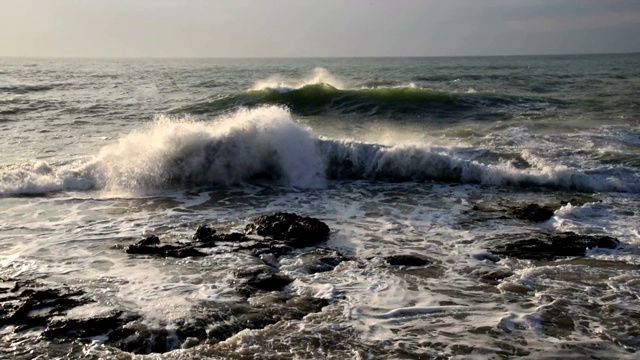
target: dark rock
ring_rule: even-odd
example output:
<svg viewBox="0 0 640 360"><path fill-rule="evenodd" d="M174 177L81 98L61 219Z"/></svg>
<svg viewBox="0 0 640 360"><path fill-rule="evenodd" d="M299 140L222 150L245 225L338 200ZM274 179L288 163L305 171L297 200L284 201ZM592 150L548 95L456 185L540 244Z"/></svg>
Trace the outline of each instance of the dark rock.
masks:
<svg viewBox="0 0 640 360"><path fill-rule="evenodd" d="M125 324L135 320L139 316L127 315L120 311L116 311L95 318L75 319L60 318L52 320L48 325L42 335L49 338L62 338L72 340L79 338L85 338L109 333Z"/></svg>
<svg viewBox="0 0 640 360"><path fill-rule="evenodd" d="M206 256L208 254L203 253L189 245L170 245L154 246L142 245L139 243L130 245L125 248L125 252L129 254L144 255L152 255L164 257L173 257L178 258Z"/></svg>
<svg viewBox="0 0 640 360"><path fill-rule="evenodd" d="M244 235L246 234L241 233L237 233L233 232L235 233L224 234L220 234L217 238L218 241L227 242L238 242L248 241L252 240Z"/></svg>
<svg viewBox="0 0 640 360"><path fill-rule="evenodd" d="M43 288L42 284L33 283L28 285L24 284L18 285L17 282L9 295L0 298L1 307L0 316L0 326L9 325L15 325L16 332L35 327L43 327L47 325L53 317L64 314L70 309L85 304L92 302L92 300L85 297L83 292L65 287L59 287L55 289ZM16 293L18 289L23 289L20 293Z"/></svg>
<svg viewBox="0 0 640 360"><path fill-rule="evenodd" d="M155 235L150 235L145 237L137 243L137 245L142 246L148 246L161 244L159 238Z"/></svg>
<svg viewBox="0 0 640 360"><path fill-rule="evenodd" d="M330 231L328 226L320 220L314 218L301 216L291 213L285 213L282 212L271 215L264 215L257 218L250 224L245 227L245 234L255 234L277 240L283 241L288 245L292 247L297 248L312 246L320 242L327 240Z"/></svg>
<svg viewBox="0 0 640 360"><path fill-rule="evenodd" d="M307 296L290 295L281 293L271 292L273 293L261 293L254 296L250 299L252 306L263 310L270 317L279 321L299 320L310 313L315 313L321 311L321 309L329 304L328 300Z"/></svg>
<svg viewBox="0 0 640 360"><path fill-rule="evenodd" d="M125 324L138 318L138 316L116 311L96 317L79 319L67 317L67 310L94 302L94 300L86 297L83 291L59 285L54 289L48 288L41 284L33 282L16 284L12 295L0 299L2 311L0 315L0 325L15 325L14 331L18 332L33 328L45 328L41 335L45 338L61 341L74 341L85 338L109 333L117 329ZM21 289L20 293L16 292Z"/></svg>
<svg viewBox="0 0 640 360"><path fill-rule="evenodd" d="M168 257L182 258L191 257L200 257L208 255L190 246L185 246L187 247L179 247L181 248L167 250L165 254Z"/></svg>
<svg viewBox="0 0 640 360"><path fill-rule="evenodd" d="M193 236L193 240L201 242L208 242L213 241L213 236L216 232L216 230L209 227L205 225L200 225L196 230L195 234Z"/></svg>
<svg viewBox="0 0 640 360"><path fill-rule="evenodd" d="M168 331L165 329L160 329L150 328L146 325L139 322L132 322L120 327L109 333L109 339L106 344L124 351L136 354L164 353L180 346L178 344L172 344L168 343Z"/></svg>
<svg viewBox="0 0 640 360"><path fill-rule="evenodd" d="M265 266L261 266L253 268L238 270L234 272L235 277L242 280L239 283L239 292L247 296L254 293L259 290L266 291L280 291L294 280L287 276L276 272L273 268Z"/></svg>
<svg viewBox="0 0 640 360"><path fill-rule="evenodd" d="M335 251L324 249L315 249L314 251L302 254L296 257L304 264L302 269L305 273L310 274L331 271L340 263L348 259L341 254Z"/></svg>
<svg viewBox="0 0 640 360"><path fill-rule="evenodd" d="M548 206L541 206L537 204L532 203L520 208L516 208L512 210L512 214L517 218L524 220L535 222L541 222L545 221L549 219L553 216L555 211L559 206L555 208Z"/></svg>
<svg viewBox="0 0 640 360"><path fill-rule="evenodd" d="M406 255L394 255L382 257L389 265L396 266L425 266L431 263L430 259L422 256L416 255L404 254Z"/></svg>
<svg viewBox="0 0 640 360"><path fill-rule="evenodd" d="M233 304L217 304L218 309L211 312L216 319L209 322L207 333L208 340L213 343L223 341L245 329L261 329L278 321L263 310L250 306L245 303L237 303Z"/></svg>
<svg viewBox="0 0 640 360"><path fill-rule="evenodd" d="M608 236L580 235L571 232L556 234L524 239L499 245L490 250L496 254L522 259L539 260L551 260L560 257L585 256L587 249L596 248L604 248L613 249L619 246L619 240Z"/></svg>
<svg viewBox="0 0 640 360"><path fill-rule="evenodd" d="M503 279L513 275L513 273L510 269L506 268L499 268L495 269L478 269L474 270L471 274L479 278L482 282L487 283L491 285L498 285Z"/></svg>

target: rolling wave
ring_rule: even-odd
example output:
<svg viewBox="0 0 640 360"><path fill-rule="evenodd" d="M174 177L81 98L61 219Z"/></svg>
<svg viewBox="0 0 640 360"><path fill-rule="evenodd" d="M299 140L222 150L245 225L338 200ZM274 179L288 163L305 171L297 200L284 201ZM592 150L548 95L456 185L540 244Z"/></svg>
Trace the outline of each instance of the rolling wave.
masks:
<svg viewBox="0 0 640 360"><path fill-rule="evenodd" d="M275 79L269 79L258 82L248 91L223 95L218 95L214 98L174 109L171 113L210 114L223 112L238 107L250 108L271 105L283 106L300 115L338 114L353 114L367 116L380 115L392 119L407 115L418 116L433 116L439 118L463 119L469 117L484 119L503 119L517 113L532 111L542 111L550 107L563 105L561 101L550 98L517 96L488 92L476 92L472 90L464 92L438 90L417 87L413 84L397 85L391 82L375 81L365 83L365 87L351 88L345 86L327 71L318 67L309 78L301 80L286 82Z"/></svg>
<svg viewBox="0 0 640 360"><path fill-rule="evenodd" d="M473 116L483 112L492 112L500 119L504 118L505 110L516 111L544 111L554 100L504 95L486 92L475 92L461 93L419 88L412 86L367 88L343 90L326 83L304 85L299 88L276 87L248 91L190 105L173 110L174 113L208 114L238 107L255 107L267 105L285 106L295 113L302 115L339 114L383 115L393 118L404 115L429 115L462 118L467 114Z"/></svg>
<svg viewBox="0 0 640 360"><path fill-rule="evenodd" d="M104 147L91 161L54 166L44 163L0 169L0 195L43 194L60 191L113 190L137 192L170 187L223 186L246 182L275 184L303 188L324 188L329 180L409 181L413 182L430 181L477 184L490 186L535 187L575 191L640 192L638 173L616 169L601 169L582 171L560 165L546 164L538 159L526 159L530 154L520 154L525 166L497 160L483 162L470 154L489 150L407 144L391 146L353 141L318 138L308 129L301 126L292 120L289 111L280 107L269 106L250 110L241 110L211 122L198 122L160 117L153 123L127 134L114 143Z"/></svg>

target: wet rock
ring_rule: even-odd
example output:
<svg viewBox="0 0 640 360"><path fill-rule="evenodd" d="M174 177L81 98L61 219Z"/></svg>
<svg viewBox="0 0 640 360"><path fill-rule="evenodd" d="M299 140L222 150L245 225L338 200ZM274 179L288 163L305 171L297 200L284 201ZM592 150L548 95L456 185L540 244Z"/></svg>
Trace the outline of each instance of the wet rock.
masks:
<svg viewBox="0 0 640 360"><path fill-rule="evenodd" d="M213 241L213 237L216 232L216 230L209 227L205 225L200 225L196 230L196 231L192 238L196 241L203 242L209 242Z"/></svg>
<svg viewBox="0 0 640 360"><path fill-rule="evenodd" d="M506 268L489 269L484 268L480 269L476 269L470 274L478 278L483 282L492 285L497 285L504 279L513 275L513 273L510 269Z"/></svg>
<svg viewBox="0 0 640 360"><path fill-rule="evenodd" d="M0 315L0 326L9 325L15 325L14 331L18 332L34 328L43 328L42 337L59 341L73 341L103 334L109 334L125 324L138 318L136 315L115 311L98 316L85 318L67 318L67 312L72 309L92 303L95 301L85 296L84 292L64 286L57 285L55 289L48 288L43 284L32 282L30 283L17 283L8 295L0 299L2 311Z"/></svg>
<svg viewBox="0 0 640 360"><path fill-rule="evenodd" d="M245 227L245 234L254 234L282 241L286 244L292 247L297 248L312 246L320 242L327 240L330 231L328 226L320 220L314 218L301 216L291 213L280 212L272 215L264 215L257 218L250 224Z"/></svg>
<svg viewBox="0 0 640 360"><path fill-rule="evenodd" d="M155 235L149 235L144 237L142 237L144 238L137 243L138 244L142 246L149 246L161 244L159 238Z"/></svg>
<svg viewBox="0 0 640 360"><path fill-rule="evenodd" d="M185 258L188 257L197 257L206 256L207 254L201 252L191 245L186 245L182 244L176 245L160 245L160 241L158 237L154 235L151 235L134 244L125 247L125 252L129 254L142 255L151 255L165 257Z"/></svg>
<svg viewBox="0 0 640 360"><path fill-rule="evenodd" d="M547 235L540 235L538 236L501 244L494 247L491 251L495 254L522 259L539 260L551 260L561 257L585 256L587 249L598 248L604 248L613 249L619 246L619 241L611 236L580 235L570 232Z"/></svg>
<svg viewBox="0 0 640 360"><path fill-rule="evenodd" d="M251 239L246 236L242 233L240 233L232 232L234 233L222 234L216 236L216 241L225 242L240 242L251 241Z"/></svg>
<svg viewBox="0 0 640 360"><path fill-rule="evenodd" d="M43 333L43 337L73 340L79 338L85 338L104 334L108 334L125 324L135 320L140 317L133 315L125 314L121 311L115 311L108 314L93 318L74 319L64 318L58 318L51 321Z"/></svg>
<svg viewBox="0 0 640 360"><path fill-rule="evenodd" d="M266 312L244 303L220 304L214 304L214 309L210 310L212 315L214 315L214 320L209 322L207 333L207 339L209 343L215 343L226 340L244 329L261 329L277 322L278 320L268 315Z"/></svg>
<svg viewBox="0 0 640 360"><path fill-rule="evenodd" d="M302 254L296 257L302 264L301 270L305 273L311 274L331 271L340 263L348 259L336 251L324 249L315 249L314 251Z"/></svg>
<svg viewBox="0 0 640 360"><path fill-rule="evenodd" d="M283 274L279 273L271 267L265 266L254 267L254 268L238 270L233 273L238 280L238 292L247 296L254 293L259 290L266 291L280 291L294 280Z"/></svg>
<svg viewBox="0 0 640 360"><path fill-rule="evenodd" d="M386 263L393 266L427 266L432 262L427 258L419 255L403 254L400 255L392 255L383 257Z"/></svg>
<svg viewBox="0 0 640 360"><path fill-rule="evenodd" d="M63 315L69 310L75 307L94 301L84 296L82 291L65 287L58 287L55 289L46 288L43 284L33 283L16 283L15 286L0 299L0 326L9 325L14 325L17 332L36 327L44 327L48 325L55 316Z"/></svg>
<svg viewBox="0 0 640 360"><path fill-rule="evenodd" d="M511 210L512 215L520 219L529 221L534 222L543 222L551 218L554 214L555 210L557 210L560 206L553 207L551 206L541 206L535 203L531 203L523 207L515 208Z"/></svg>
<svg viewBox="0 0 640 360"><path fill-rule="evenodd" d="M120 327L109 333L109 338L105 343L110 346L115 347L121 350L135 354L140 354L163 353L179 347L180 345L176 338L175 343L168 341L169 335L167 329L161 328L150 328L146 325L140 322L132 322Z"/></svg>
<svg viewBox="0 0 640 360"><path fill-rule="evenodd" d="M281 293L261 293L249 299L251 305L262 310L270 317L278 321L298 320L310 313L315 313L321 311L321 309L329 304L328 300L309 296L290 295Z"/></svg>

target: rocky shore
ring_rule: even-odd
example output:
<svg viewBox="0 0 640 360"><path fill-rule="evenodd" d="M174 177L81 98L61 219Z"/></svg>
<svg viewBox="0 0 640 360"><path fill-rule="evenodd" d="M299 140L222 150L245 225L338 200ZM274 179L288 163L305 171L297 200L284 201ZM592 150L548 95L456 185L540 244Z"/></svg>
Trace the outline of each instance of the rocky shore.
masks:
<svg viewBox="0 0 640 360"><path fill-rule="evenodd" d="M295 279L294 275L281 271L279 259L285 256L294 256L302 265L301 270L307 274L331 271L343 261L361 262L367 260L354 258L326 246L331 233L329 226L316 218L281 212L257 217L244 227L244 232L223 233L205 224L198 227L190 240L166 243L156 235L149 235L133 243L116 245L115 250L124 251L134 257L185 258L197 259L223 253L240 252L255 258L257 264L234 270L231 284L239 300L232 302L220 302L210 301L199 304L199 310L191 316L167 327L152 327L144 323L143 317L132 310L112 310L90 317L73 318L68 313L75 308L89 305L97 301L80 287L58 286L39 280L1 279L0 298L0 326L11 326L16 333L40 328L45 339L62 342L100 338L107 345L135 354L161 353L180 348L188 348L202 344L214 344L227 339L245 329L260 329L281 321L302 319L309 314L320 312L331 300L293 293L287 288ZM582 235L570 232L558 233L542 230L536 233L528 232L520 235L488 240L485 258L490 263L499 263L502 259L511 258L540 262L566 258L584 257L588 249L597 248L613 249L622 246L618 240L610 236ZM504 216L531 222L542 222L553 216L554 209L536 204L488 209L477 205L474 210L485 214L497 212ZM438 264L426 254L414 253L392 254L382 257L383 263L392 268L437 268ZM472 274L488 285L497 285L503 279L512 275L507 268L475 269Z"/></svg>

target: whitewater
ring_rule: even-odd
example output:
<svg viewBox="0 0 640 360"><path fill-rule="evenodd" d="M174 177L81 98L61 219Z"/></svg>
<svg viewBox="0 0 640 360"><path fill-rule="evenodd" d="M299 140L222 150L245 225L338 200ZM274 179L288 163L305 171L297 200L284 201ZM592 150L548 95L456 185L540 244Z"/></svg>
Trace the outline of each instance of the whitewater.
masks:
<svg viewBox="0 0 640 360"><path fill-rule="evenodd" d="M640 58L636 55L477 58L160 60L0 59L0 275L3 324L0 333L1 358L270 358L274 359L343 358L381 359L418 358L635 358L640 348L640 230L637 223L640 206ZM207 224L221 234L242 233L258 216L286 211L322 220L330 229L328 240L319 245L262 253L226 240L199 249L203 256L154 256L124 251L132 244L152 234L173 247L191 243L197 227ZM571 232L579 236L616 238L615 247L587 247L581 254L540 259L500 253L501 246L527 239L546 239ZM283 286L246 293L242 271L266 271L291 280ZM54 334L52 322L105 321L114 320L92 336ZM27 307L34 291L49 304L35 306L29 313L36 325L23 326L16 309ZM531 203L550 211L540 222L520 215ZM260 241L253 233L246 241Z"/></svg>

